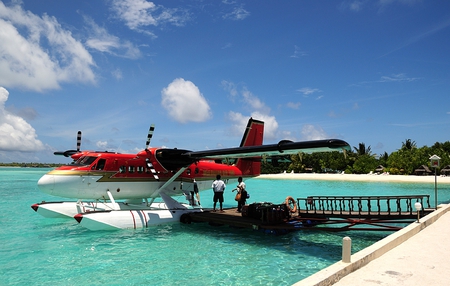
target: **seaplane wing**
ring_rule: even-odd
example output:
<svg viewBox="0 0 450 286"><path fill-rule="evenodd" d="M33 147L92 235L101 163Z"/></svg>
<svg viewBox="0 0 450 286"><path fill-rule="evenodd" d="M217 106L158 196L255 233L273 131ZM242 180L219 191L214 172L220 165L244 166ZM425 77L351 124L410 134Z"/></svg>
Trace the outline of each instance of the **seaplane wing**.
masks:
<svg viewBox="0 0 450 286"><path fill-rule="evenodd" d="M342 140L336 139L327 139L325 140L306 141L298 142L294 142L286 140L282 140L278 144L274 144L257 146L248 146L232 148L220 149L203 151L189 152L184 153L183 156L187 156L191 158L202 159L215 159L238 158L250 158L266 156L268 157L275 156L295 154L301 152L305 153L324 152L346 150L350 150L350 147L348 143Z"/></svg>

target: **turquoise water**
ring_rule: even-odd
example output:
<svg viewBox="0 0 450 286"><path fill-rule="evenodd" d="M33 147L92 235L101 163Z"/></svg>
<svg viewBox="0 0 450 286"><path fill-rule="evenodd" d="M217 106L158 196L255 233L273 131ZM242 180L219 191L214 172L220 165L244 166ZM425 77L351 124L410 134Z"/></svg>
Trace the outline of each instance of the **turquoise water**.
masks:
<svg viewBox="0 0 450 286"><path fill-rule="evenodd" d="M0 185L2 212L0 223L0 285L7 285L114 285L290 285L340 260L342 237L349 235L352 239L354 253L385 237L390 232L359 232L333 233L300 231L281 236L268 235L258 231L233 229L225 226L213 227L206 224L174 224L154 227L143 230L131 230L96 232L81 228L75 220L47 219L35 213L29 206L42 200L52 201L61 200L42 193L36 187L37 180L50 169L0 168ZM249 202L269 201L280 204L287 196L300 197L311 195L378 195L431 194L434 198L434 185L424 184L377 183L252 179L245 181L251 197ZM439 186L439 202L450 202L450 185ZM201 192L201 200L204 207L212 207L212 197L209 191ZM225 207L234 207L235 203L229 186L225 198Z"/></svg>

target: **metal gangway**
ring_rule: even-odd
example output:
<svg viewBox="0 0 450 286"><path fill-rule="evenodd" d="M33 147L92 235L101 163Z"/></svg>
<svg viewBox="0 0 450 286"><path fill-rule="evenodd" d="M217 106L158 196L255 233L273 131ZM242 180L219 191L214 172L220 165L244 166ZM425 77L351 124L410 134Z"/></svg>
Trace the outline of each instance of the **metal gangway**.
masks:
<svg viewBox="0 0 450 286"><path fill-rule="evenodd" d="M313 226L318 225L332 231L355 230L397 230L402 228L405 224L409 223L434 211L430 206L430 195L404 195L402 196L309 196L305 198L297 198L297 210L299 218L303 221L310 221ZM418 212L415 207L416 202L421 203L421 208ZM340 226L335 227L328 228L329 224L335 224ZM362 228L361 225L367 225Z"/></svg>

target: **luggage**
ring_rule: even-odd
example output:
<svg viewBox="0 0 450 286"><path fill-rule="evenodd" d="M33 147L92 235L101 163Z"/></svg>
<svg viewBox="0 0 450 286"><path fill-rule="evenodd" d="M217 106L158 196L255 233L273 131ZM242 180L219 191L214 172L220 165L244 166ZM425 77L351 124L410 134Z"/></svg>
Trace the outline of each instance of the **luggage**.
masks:
<svg viewBox="0 0 450 286"><path fill-rule="evenodd" d="M250 216L248 214L249 206L247 205L243 205L241 211L242 217L246 217Z"/></svg>
<svg viewBox="0 0 450 286"><path fill-rule="evenodd" d="M248 206L248 217L250 217L256 219L262 220L262 209L264 208L272 205L272 203L262 202L264 203L253 203L249 205Z"/></svg>
<svg viewBox="0 0 450 286"><path fill-rule="evenodd" d="M242 211L242 217L249 217L260 220L265 224L270 225L282 223L285 219L289 218L289 212L287 208L286 204L281 204L277 205L270 203L265 202L261 203L253 203L249 205L243 206Z"/></svg>

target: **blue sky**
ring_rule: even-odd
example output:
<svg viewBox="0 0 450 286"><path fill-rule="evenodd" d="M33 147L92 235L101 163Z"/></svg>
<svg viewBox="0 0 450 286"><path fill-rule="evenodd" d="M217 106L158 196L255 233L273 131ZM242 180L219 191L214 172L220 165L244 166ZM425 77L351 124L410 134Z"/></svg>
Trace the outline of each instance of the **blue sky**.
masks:
<svg viewBox="0 0 450 286"><path fill-rule="evenodd" d="M393 0L306 1L174 1L112 0L84 1L24 0L20 1L0 1L0 162L68 162L68 158L53 156L54 151L75 148L77 130L83 131L82 149L123 152L136 152L144 147L149 126L153 123L157 126L150 146L203 150L238 146L249 116L265 121L265 143L270 144L283 139L298 141L331 138L344 139L353 147L363 142L376 154L396 151L406 139L412 139L419 147L449 140L450 128L450 1Z"/></svg>

